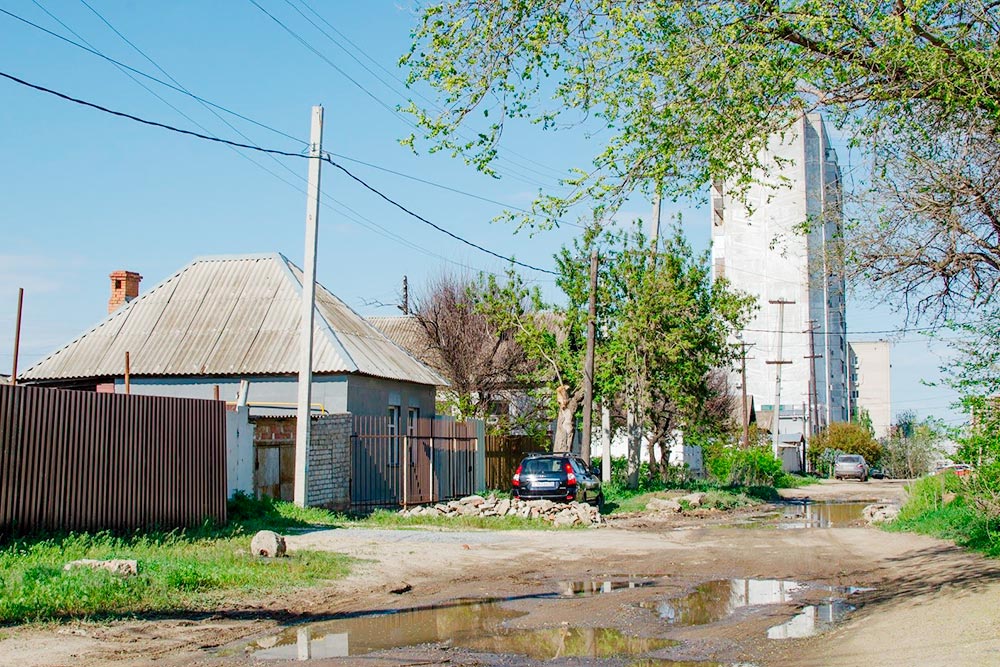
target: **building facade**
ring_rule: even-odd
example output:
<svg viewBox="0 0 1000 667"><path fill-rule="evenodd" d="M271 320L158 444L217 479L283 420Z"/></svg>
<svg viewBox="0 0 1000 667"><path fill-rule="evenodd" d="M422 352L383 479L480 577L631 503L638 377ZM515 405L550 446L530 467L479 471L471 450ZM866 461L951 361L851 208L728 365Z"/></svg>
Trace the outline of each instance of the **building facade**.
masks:
<svg viewBox="0 0 1000 667"><path fill-rule="evenodd" d="M853 341L849 343L850 367L850 411L852 419L857 418L862 410L867 411L871 421L875 437L880 438L888 437L892 423L891 392L891 363L890 359L891 343L883 340L877 341Z"/></svg>
<svg viewBox="0 0 1000 667"><path fill-rule="evenodd" d="M834 250L842 232L841 173L821 116L812 114L800 118L787 130L771 138L762 161L772 167L756 176L754 186L735 195L721 182L713 187L711 211L713 275L725 279L735 288L757 296L759 308L741 335L746 348L747 393L753 398L759 414L778 411L779 433L810 433L832 422L849 420L848 361L846 322L845 280Z"/></svg>

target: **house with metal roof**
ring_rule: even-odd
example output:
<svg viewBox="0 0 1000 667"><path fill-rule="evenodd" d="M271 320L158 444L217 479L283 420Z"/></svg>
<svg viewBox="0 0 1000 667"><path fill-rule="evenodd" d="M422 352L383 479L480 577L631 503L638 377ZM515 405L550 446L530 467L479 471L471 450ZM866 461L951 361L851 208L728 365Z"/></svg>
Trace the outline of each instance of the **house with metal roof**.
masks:
<svg viewBox="0 0 1000 667"><path fill-rule="evenodd" d="M112 299L106 319L20 374L20 383L121 393L124 389L127 359L131 393L182 397L236 399L242 380L251 414L294 414L297 387L302 271L280 253L198 258L145 293L138 294L138 274L119 272L112 274ZM312 401L314 411L362 415L428 417L434 414L435 386L448 385L446 380L389 339L319 283L316 288Z"/></svg>

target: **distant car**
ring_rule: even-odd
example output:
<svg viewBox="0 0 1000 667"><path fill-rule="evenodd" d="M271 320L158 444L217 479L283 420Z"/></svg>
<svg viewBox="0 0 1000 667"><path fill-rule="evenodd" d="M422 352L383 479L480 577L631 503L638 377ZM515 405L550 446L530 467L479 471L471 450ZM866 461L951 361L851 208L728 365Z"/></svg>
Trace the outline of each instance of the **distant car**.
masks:
<svg viewBox="0 0 1000 667"><path fill-rule="evenodd" d="M869 468L863 456L859 455L841 454L836 457L834 467L834 477L837 479L856 478L863 482L867 482L869 475Z"/></svg>
<svg viewBox="0 0 1000 667"><path fill-rule="evenodd" d="M948 472L953 472L960 477L970 476L973 472L973 466L966 464L949 464L938 468L935 472L935 474L944 474Z"/></svg>
<svg viewBox="0 0 1000 667"><path fill-rule="evenodd" d="M524 457L512 479L512 492L514 496L523 499L546 499L558 502L586 502L600 506L603 502L603 495L599 473L596 467L589 469L583 459L573 454L537 454Z"/></svg>
<svg viewBox="0 0 1000 667"><path fill-rule="evenodd" d="M874 479L884 479L888 478L888 476L883 468L877 468L873 467L869 469L869 476Z"/></svg>

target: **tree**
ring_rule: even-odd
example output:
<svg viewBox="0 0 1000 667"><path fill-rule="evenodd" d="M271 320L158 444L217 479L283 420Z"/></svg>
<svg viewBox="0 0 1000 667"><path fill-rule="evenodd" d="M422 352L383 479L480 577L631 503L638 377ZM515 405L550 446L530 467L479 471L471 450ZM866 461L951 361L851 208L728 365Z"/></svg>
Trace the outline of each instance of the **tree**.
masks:
<svg viewBox="0 0 1000 667"><path fill-rule="evenodd" d="M504 128L517 121L533 122L548 130L599 129L606 141L592 162L567 175L568 195L541 194L528 215L510 215L523 223L554 225L576 202L597 202L606 214L617 209L636 189L674 196L703 195L709 183L724 183L735 197L775 166L762 152L770 136L785 131L802 112L824 111L859 145L874 155L872 192L880 193L871 225L854 225L857 234L848 240L858 273L877 286L902 286L920 309L952 307L953 301L989 301L998 272L995 173L1000 114L1000 7L977 0L719 0L580 0L573 2L447 0L427 5L403 64L409 67L411 83L426 82L437 92L440 105L430 108L409 107L432 149L449 151L491 174ZM963 169L962 154L983 157ZM923 288L932 290L931 299L920 303Z"/></svg>
<svg viewBox="0 0 1000 667"><path fill-rule="evenodd" d="M693 433L708 426L718 427L706 414L706 408L719 394L719 386L710 384L715 369L727 366L735 356L735 346L729 342L734 332L746 322L754 302L753 298L731 290L725 280L711 280L707 255L696 256L677 226L652 248L637 226L633 231L615 232L607 236L614 321L605 346L603 391L621 393L637 420L630 432L630 484L635 486L642 437L648 442L651 474L667 472L669 445L676 430Z"/></svg>
<svg viewBox="0 0 1000 667"><path fill-rule="evenodd" d="M451 404L462 417L486 417L495 401L506 402L512 390L522 388L521 378L532 371L533 364L507 331L496 328L476 307L475 280L455 274L443 273L428 282L423 296L416 300L414 316L424 336L427 351L451 385L447 393Z"/></svg>
<svg viewBox="0 0 1000 667"><path fill-rule="evenodd" d="M829 458L828 452L862 455L869 464L877 464L882 455L882 447L863 426L855 423L845 422L834 422L814 436L809 444L808 456L814 468L818 468L821 461Z"/></svg>
<svg viewBox="0 0 1000 667"><path fill-rule="evenodd" d="M939 454L939 446L944 436L941 426L930 417L918 423L914 411L905 411L897 415L897 423L892 427L889 437L884 439L882 443L883 454L880 464L889 477L909 479L918 477L929 472Z"/></svg>

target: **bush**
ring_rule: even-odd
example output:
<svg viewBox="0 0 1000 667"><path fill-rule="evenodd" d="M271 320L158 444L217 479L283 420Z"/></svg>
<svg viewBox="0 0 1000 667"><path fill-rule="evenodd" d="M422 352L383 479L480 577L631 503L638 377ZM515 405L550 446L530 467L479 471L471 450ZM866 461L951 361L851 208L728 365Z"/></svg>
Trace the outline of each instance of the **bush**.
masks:
<svg viewBox="0 0 1000 667"><path fill-rule="evenodd" d="M783 470L781 461L775 457L768 446L755 446L745 449L725 449L707 461L707 468L714 479L727 486L754 487L783 487L793 485Z"/></svg>

